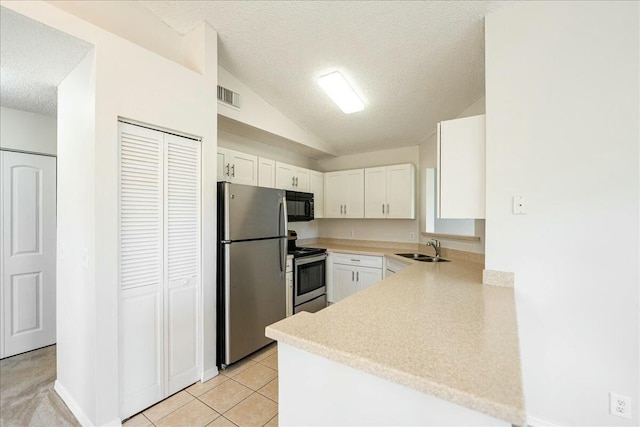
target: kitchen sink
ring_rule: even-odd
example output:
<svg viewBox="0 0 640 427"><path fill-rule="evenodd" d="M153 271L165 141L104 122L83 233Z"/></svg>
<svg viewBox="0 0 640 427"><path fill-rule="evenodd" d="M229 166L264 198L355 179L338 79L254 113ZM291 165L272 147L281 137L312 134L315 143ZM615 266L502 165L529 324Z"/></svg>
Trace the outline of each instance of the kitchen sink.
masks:
<svg viewBox="0 0 640 427"><path fill-rule="evenodd" d="M438 257L439 258L433 257L426 257L422 258L419 258L415 259L416 261L425 262L450 262L450 260Z"/></svg>
<svg viewBox="0 0 640 427"><path fill-rule="evenodd" d="M450 262L450 261L439 257L435 257L422 254L418 253L399 253L401 254L396 254L396 255L422 262Z"/></svg>
<svg viewBox="0 0 640 427"><path fill-rule="evenodd" d="M417 253L405 253L401 254L395 254L406 258L414 259L418 259L427 257L431 257L426 255Z"/></svg>

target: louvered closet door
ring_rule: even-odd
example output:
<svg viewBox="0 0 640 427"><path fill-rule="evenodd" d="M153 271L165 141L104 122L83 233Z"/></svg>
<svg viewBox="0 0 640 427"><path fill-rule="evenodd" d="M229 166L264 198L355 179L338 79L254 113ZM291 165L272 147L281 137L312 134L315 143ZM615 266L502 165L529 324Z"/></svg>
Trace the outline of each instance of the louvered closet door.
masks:
<svg viewBox="0 0 640 427"><path fill-rule="evenodd" d="M199 295L200 259L200 142L165 133L166 149L165 213L166 275L166 314L166 336L168 345L167 364L169 395L193 383L198 380L198 330L197 319Z"/></svg>
<svg viewBox="0 0 640 427"><path fill-rule="evenodd" d="M119 122L120 154L120 256L121 314L120 318L122 399L121 404L123 416L129 416L164 398L163 324L164 300L163 236L164 182L163 160L164 135L160 132Z"/></svg>

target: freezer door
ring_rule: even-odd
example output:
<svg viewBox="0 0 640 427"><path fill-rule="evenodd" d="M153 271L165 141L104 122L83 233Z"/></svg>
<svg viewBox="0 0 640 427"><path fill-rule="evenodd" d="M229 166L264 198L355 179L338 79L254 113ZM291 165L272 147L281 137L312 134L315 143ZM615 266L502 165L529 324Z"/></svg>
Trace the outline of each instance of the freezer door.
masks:
<svg viewBox="0 0 640 427"><path fill-rule="evenodd" d="M286 248L286 239L274 239L231 243L225 245L228 268L225 293L225 355L223 363L227 365L233 363L273 341L265 336L265 327L285 318L286 312L285 292L286 292L285 264L283 260L283 248Z"/></svg>
<svg viewBox="0 0 640 427"><path fill-rule="evenodd" d="M222 183L219 189L223 194L222 200L224 212L224 239L233 241L281 236L286 236L287 226L285 191L275 189L226 183Z"/></svg>

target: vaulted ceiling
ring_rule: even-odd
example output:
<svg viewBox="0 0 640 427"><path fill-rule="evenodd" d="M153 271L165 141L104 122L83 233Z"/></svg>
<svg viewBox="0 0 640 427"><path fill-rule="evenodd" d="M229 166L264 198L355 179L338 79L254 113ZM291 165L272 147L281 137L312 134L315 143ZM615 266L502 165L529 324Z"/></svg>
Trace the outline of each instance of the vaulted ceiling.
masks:
<svg viewBox="0 0 640 427"><path fill-rule="evenodd" d="M204 20L219 32L219 63L300 126L322 138L340 154L345 154L417 144L434 131L437 121L454 117L484 94L484 15L512 3L497 1L187 1L140 1L142 5L183 35ZM366 104L365 110L349 115L343 114L321 90L317 83L318 77L338 69L354 87Z"/></svg>

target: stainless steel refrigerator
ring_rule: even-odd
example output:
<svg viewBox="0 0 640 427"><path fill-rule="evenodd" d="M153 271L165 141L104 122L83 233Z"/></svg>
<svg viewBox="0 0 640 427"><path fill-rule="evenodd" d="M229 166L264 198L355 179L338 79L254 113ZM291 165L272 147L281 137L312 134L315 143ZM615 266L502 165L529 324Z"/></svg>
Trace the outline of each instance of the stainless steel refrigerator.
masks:
<svg viewBox="0 0 640 427"><path fill-rule="evenodd" d="M287 222L285 191L273 189L220 182L218 186L218 231L217 274L218 366L228 366L273 341L265 337L265 327L284 318L286 314L285 288L286 284Z"/></svg>

